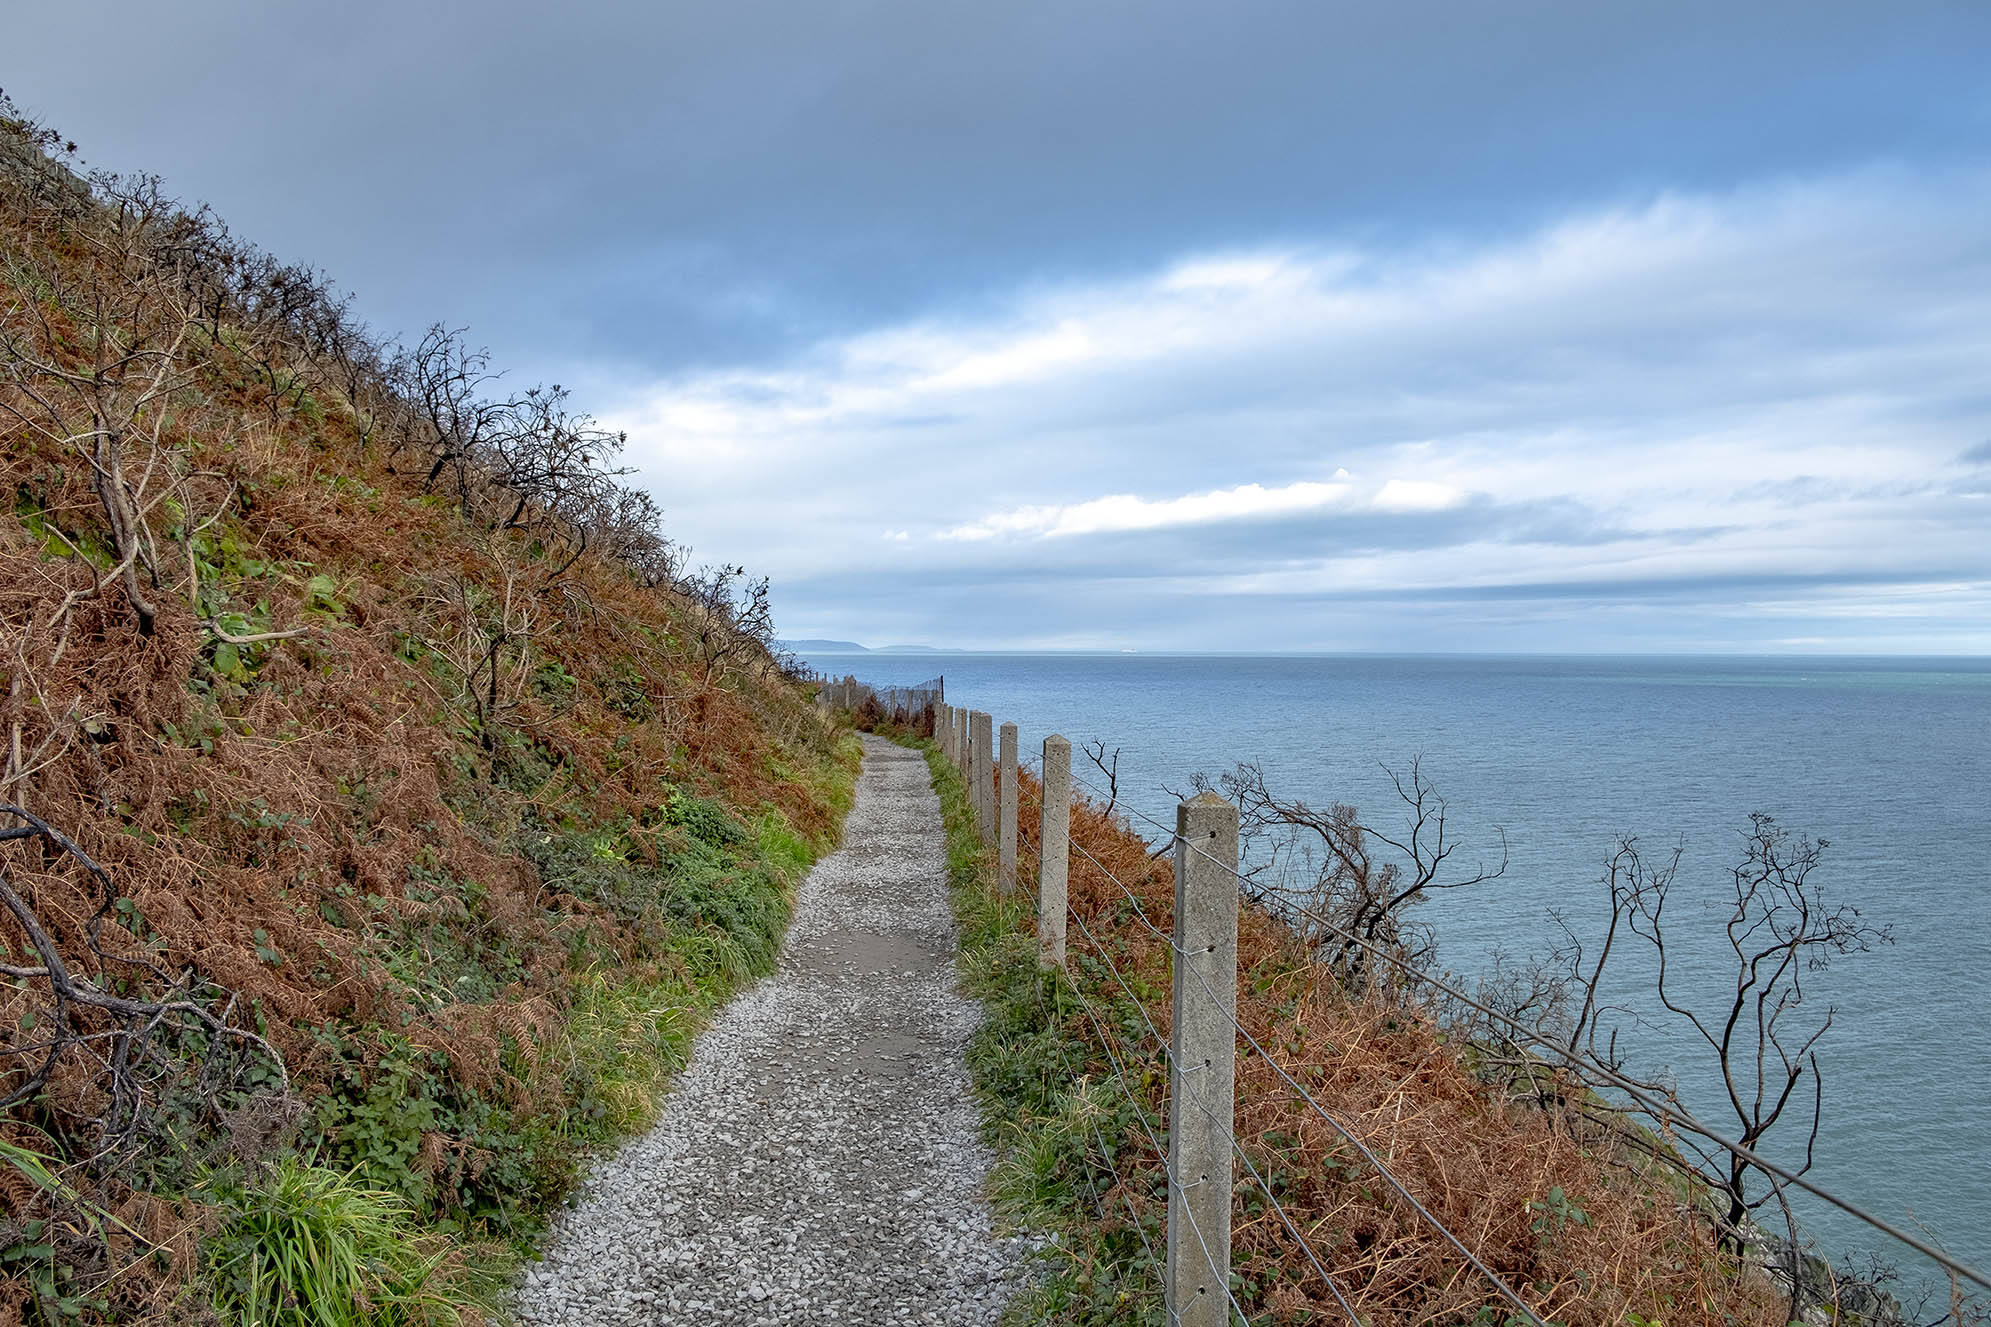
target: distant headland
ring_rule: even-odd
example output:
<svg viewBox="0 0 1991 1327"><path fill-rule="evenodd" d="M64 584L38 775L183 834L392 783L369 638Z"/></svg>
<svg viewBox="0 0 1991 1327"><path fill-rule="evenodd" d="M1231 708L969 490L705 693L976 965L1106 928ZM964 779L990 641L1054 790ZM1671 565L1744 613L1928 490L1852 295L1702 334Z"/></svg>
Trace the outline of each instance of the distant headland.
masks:
<svg viewBox="0 0 1991 1327"><path fill-rule="evenodd" d="M777 642L778 648L794 653L841 654L952 654L965 653L963 649L919 644L897 644L874 648L848 641L821 639L796 639Z"/></svg>

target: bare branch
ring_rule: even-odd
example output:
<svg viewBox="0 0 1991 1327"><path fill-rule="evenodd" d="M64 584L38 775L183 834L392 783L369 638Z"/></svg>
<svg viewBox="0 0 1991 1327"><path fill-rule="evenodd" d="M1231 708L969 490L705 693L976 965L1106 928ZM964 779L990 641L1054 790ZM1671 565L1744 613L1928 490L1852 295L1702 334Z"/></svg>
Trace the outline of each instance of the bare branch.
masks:
<svg viewBox="0 0 1991 1327"><path fill-rule="evenodd" d="M1104 813L1110 816L1117 804L1118 789L1117 785L1121 749L1116 747L1111 754L1109 763L1103 740L1093 739L1082 744L1083 754L1099 771L1106 784L1107 796Z"/></svg>

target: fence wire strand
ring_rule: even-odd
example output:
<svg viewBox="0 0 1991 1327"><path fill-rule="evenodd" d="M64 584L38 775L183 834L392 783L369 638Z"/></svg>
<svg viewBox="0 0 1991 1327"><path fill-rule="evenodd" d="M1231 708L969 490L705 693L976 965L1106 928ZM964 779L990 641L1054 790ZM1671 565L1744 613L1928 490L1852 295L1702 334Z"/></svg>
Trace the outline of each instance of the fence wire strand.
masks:
<svg viewBox="0 0 1991 1327"><path fill-rule="evenodd" d="M1453 986L1417 970L1398 955L1312 911L1300 909L1305 916L1425 985L1518 1032L1527 1044L1552 1053L1572 1068L1595 1075L1623 1093L1650 1117L1673 1123L1758 1169L1773 1180L1791 1184L1931 1260L1946 1271L1991 1290L1991 1277L1928 1243L1715 1131L1678 1102L1663 1105L1646 1096L1647 1086L1592 1058L1544 1037L1515 1018L1492 1009ZM1193 843L1184 846L1234 877L1248 891L1257 887L1232 865L1222 862ZM1176 840L1175 830L1130 805L1128 812ZM1072 779L1097 796L1112 796L1075 771Z"/></svg>
<svg viewBox="0 0 1991 1327"><path fill-rule="evenodd" d="M1542 1321L1508 1284L1435 1215L1384 1164L1379 1157L1316 1100L1232 1013L1225 1013L1233 1028L1300 1098L1336 1132L1358 1150L1370 1165L1410 1206L1428 1224L1441 1235L1487 1280L1496 1293L1538 1327L1543 1327ZM1109 960L1107 965L1140 1012L1150 1031L1163 1046L1172 1069L1180 1071L1172 1052ZM1192 967L1187 967L1214 1005L1223 1012L1223 1002L1204 977ZM1126 884L1089 854L1083 854L1132 901L1134 897ZM1100 944L1075 910L1070 914L1095 948ZM1142 922L1179 952L1171 937L1164 936L1142 914ZM1210 862L1219 860L1203 853ZM1233 1147L1237 1146L1233 1130Z"/></svg>
<svg viewBox="0 0 1991 1327"><path fill-rule="evenodd" d="M1088 1116L1087 1125L1097 1145L1100 1158L1113 1178L1131 1224L1156 1275L1165 1275L1165 1261L1156 1252L1138 1212L1134 1207L1127 1178L1121 1174L1096 1118ZM1151 1142L1158 1147L1158 1142L1146 1123L1145 1112L1140 1102L1131 1092L1117 1062L1108 1048L1107 1053L1122 1095L1127 1097ZM1085 995L1068 981L1068 986L1078 998L1092 1025L1103 1049L1109 1047L1103 1028ZM1061 1052L1068 1070L1075 1080L1082 1077L1067 1050ZM1102 1210L1106 1207L1105 1194L1094 1187L1094 1205Z"/></svg>
<svg viewBox="0 0 1991 1327"><path fill-rule="evenodd" d="M1109 1036L1090 998L1064 973L1064 985L1078 1000L1111 1069L1118 1090L1132 1108L1143 1135L1159 1160L1166 1186L1176 1184L1165 1150L1148 1121L1146 1106L1130 1087L1121 1058L1116 1052L1117 1039ZM1166 1261L1156 1251L1144 1223L1134 1205L1127 1177L1121 1173L1097 1120L1089 1118L1086 1124L1098 1148L1099 1155L1120 1194L1122 1204L1149 1263L1158 1279L1166 1278ZM1097 950L1099 959L1111 971L1124 992L1128 988L1097 938L1086 929L1085 934ZM1166 1057L1170 1050L1138 1001L1134 1001L1149 1033ZM1028 849L1041 870L1041 848L1019 834L1019 847ZM1105 1195L1095 1188L1093 1198L1096 1207L1105 1208ZM1081 1075L1067 1053L1065 1063L1075 1079ZM1214 1263L1205 1244L1204 1254L1214 1271ZM1038 906L1035 894L1030 896L1033 913ZM1179 1323L1179 1315L1170 1311L1171 1320ZM1250 1321L1239 1308L1240 1317Z"/></svg>
<svg viewBox="0 0 1991 1327"><path fill-rule="evenodd" d="M1158 1159L1164 1175L1171 1205L1176 1192L1184 1187L1179 1176L1175 1174L1168 1153L1148 1122L1146 1107L1130 1088L1120 1059L1113 1049L1115 1039L1109 1037L1091 1002L1075 982L1067 981L1067 985L1078 998L1112 1067L1121 1092L1133 1107L1142 1130ZM1083 933L1097 952L1097 959L1106 966L1140 1014L1149 1034L1155 1041L1172 1071L1177 1068L1172 1049L1155 1028L1143 1005L1133 997L1125 981L1098 939L1074 912ZM1195 1236L1214 1279L1221 1281L1226 1295L1240 1318L1248 1324L1251 1320L1229 1288L1228 1279L1216 1276L1217 1264L1188 1204L1182 1203L1180 1209ZM1179 1320L1179 1314L1171 1310L1170 1316ZM1152 1258L1152 1245L1148 1244L1148 1250Z"/></svg>
<svg viewBox="0 0 1991 1327"><path fill-rule="evenodd" d="M1231 1013L1226 1015L1233 1028L1333 1130L1352 1144L1415 1211L1457 1249L1467 1262L1487 1279L1497 1293L1537 1327L1543 1322L1515 1292L1412 1194L1381 1160L1313 1098ZM1160 1049L1172 1073L1183 1072L1167 1039L1160 1034L1151 1017L1082 915L1068 906L1068 914L1142 1021L1148 1035ZM1233 1147L1338 1304L1356 1323L1360 1321L1307 1239L1299 1231L1236 1138L1231 1122L1222 1122ZM1130 1089L1124 1071L1090 1002L1073 982L1069 985L1079 997L1113 1069L1120 1089L1132 1105L1150 1144L1155 1149L1172 1192L1182 1187L1181 1178L1173 1173L1164 1150L1146 1120L1145 1110ZM1075 840L1068 840L1069 848L1090 863L1125 897L1142 927L1179 957L1183 952L1173 936L1153 924L1141 902L1126 883ZM1187 1203L1181 1209L1214 1273L1216 1263ZM1235 1312L1248 1323L1249 1319L1225 1280L1224 1289ZM1192 1092L1188 1100L1214 1122L1216 1115ZM1222 1009L1214 991L1199 973L1198 980L1207 995ZM1218 860L1189 845L1209 861ZM1093 786L1081 778L1077 780L1089 789Z"/></svg>
<svg viewBox="0 0 1991 1327"><path fill-rule="evenodd" d="M1439 992L1516 1033L1522 1043L1551 1054L1578 1072L1593 1075L1619 1091L1646 1115L1675 1125L1762 1171L1774 1184L1789 1183L1931 1260L1945 1271L1991 1290L1990 1276L1710 1128L1676 1100L1659 1103L1646 1094L1651 1088L1584 1053L1545 1037L1516 1018L1495 1010L1454 986L1417 969L1399 955L1303 906L1295 911L1435 992ZM1325 1123L1363 1154L1373 1168L1494 1287L1500 1296L1538 1325L1541 1321L1508 1285L1410 1192L1368 1147L1328 1112L1232 1014L1229 1018L1238 1033ZM1257 894L1258 886L1231 864L1178 837L1174 829L1117 797L1117 789L1104 789L1074 769L1069 777L1093 796L1104 798L1166 835L1169 844L1194 853L1229 875L1248 893ZM1178 956L1182 953L1173 936L1156 927L1133 891L1075 839L1068 839L1069 849L1097 869L1127 899L1139 924ZM1166 1055L1172 1071L1180 1072L1168 1044L1082 917L1074 909L1069 913ZM1304 1240L1233 1135L1233 1146L1344 1311L1353 1313L1309 1243ZM1041 871L1041 847L1018 835L1019 846L1027 846ZM1110 1050L1120 1088L1140 1110ZM1103 1029L1087 1002L1087 1015L1105 1046ZM1197 979L1213 1002L1217 997L1199 972ZM1142 1125L1159 1154L1159 1145L1141 1113ZM1031 768L1040 762L1019 760L1019 768ZM1178 1177L1168 1174L1169 1184L1179 1185Z"/></svg>

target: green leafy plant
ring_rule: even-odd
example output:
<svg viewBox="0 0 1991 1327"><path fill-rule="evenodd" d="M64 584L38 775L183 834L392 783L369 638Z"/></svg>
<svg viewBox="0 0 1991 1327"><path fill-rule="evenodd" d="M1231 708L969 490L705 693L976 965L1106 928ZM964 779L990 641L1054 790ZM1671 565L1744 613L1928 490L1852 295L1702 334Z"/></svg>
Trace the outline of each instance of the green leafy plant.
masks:
<svg viewBox="0 0 1991 1327"><path fill-rule="evenodd" d="M431 1184L413 1168L425 1133L439 1126L437 1105L430 1094L435 1082L405 1038L387 1037L387 1048L371 1072L362 1064L347 1059L335 1075L340 1089L317 1103L316 1114L321 1130L335 1140L339 1152L353 1163L357 1171L380 1183L397 1185L400 1197L417 1206L427 1201ZM334 1032L328 1031L320 1037L325 1048L343 1056L353 1049Z"/></svg>
<svg viewBox="0 0 1991 1327"><path fill-rule="evenodd" d="M1543 1199L1532 1201L1528 1209L1536 1215L1530 1226L1538 1238L1546 1239L1558 1234L1568 1225L1588 1225L1588 1217L1583 1208L1570 1198L1561 1186L1553 1186Z"/></svg>
<svg viewBox="0 0 1991 1327"><path fill-rule="evenodd" d="M19 1276L32 1286L44 1318L51 1322L80 1320L89 1310L100 1310L106 1305L103 1299L78 1289L70 1270L57 1255L56 1243L47 1217L19 1220L13 1229L14 1241L0 1247L0 1275ZM96 1235L102 1235L104 1213L81 1199L59 1176L57 1158L0 1138L0 1161L14 1168L50 1198L66 1202L71 1218L78 1219Z"/></svg>

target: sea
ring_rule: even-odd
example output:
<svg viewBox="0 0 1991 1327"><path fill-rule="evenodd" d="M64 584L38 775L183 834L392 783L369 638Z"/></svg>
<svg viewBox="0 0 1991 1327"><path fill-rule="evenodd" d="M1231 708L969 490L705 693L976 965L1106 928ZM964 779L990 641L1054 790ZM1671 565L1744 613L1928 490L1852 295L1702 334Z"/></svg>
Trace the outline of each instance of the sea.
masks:
<svg viewBox="0 0 1991 1327"><path fill-rule="evenodd" d="M1803 974L1802 1020L1832 1019L1817 1049L1825 1092L1811 1180L1984 1270L1991 1267L1991 761L1991 658L1800 657L1294 656L869 652L804 655L820 673L901 686L943 677L947 700L1017 724L1026 756L1053 732L1073 742L1076 773L1098 787L1105 777L1079 750L1098 742L1134 824L1159 842L1190 779L1255 761L1281 797L1353 805L1380 828L1405 821L1391 778L1416 760L1443 797L1460 864L1508 861L1500 880L1434 896L1417 911L1436 934L1441 966L1472 981L1495 963L1546 955L1564 940L1551 911L1593 945L1609 915L1603 867L1618 835L1634 835L1647 853L1682 851L1668 916L1677 989L1710 1008L1736 977L1722 925L1752 811L1825 845L1814 881L1893 941ZM1672 1081L1701 1119L1736 1134L1709 1048L1653 998L1651 947L1622 941L1610 990L1629 1068ZM1867 1250L1898 1258L1909 1281L1921 1281L1926 1263L1833 1208L1801 1195L1796 1210L1819 1251L1832 1257ZM1802 1157L1810 1119L1794 1113L1765 1150L1786 1163Z"/></svg>

